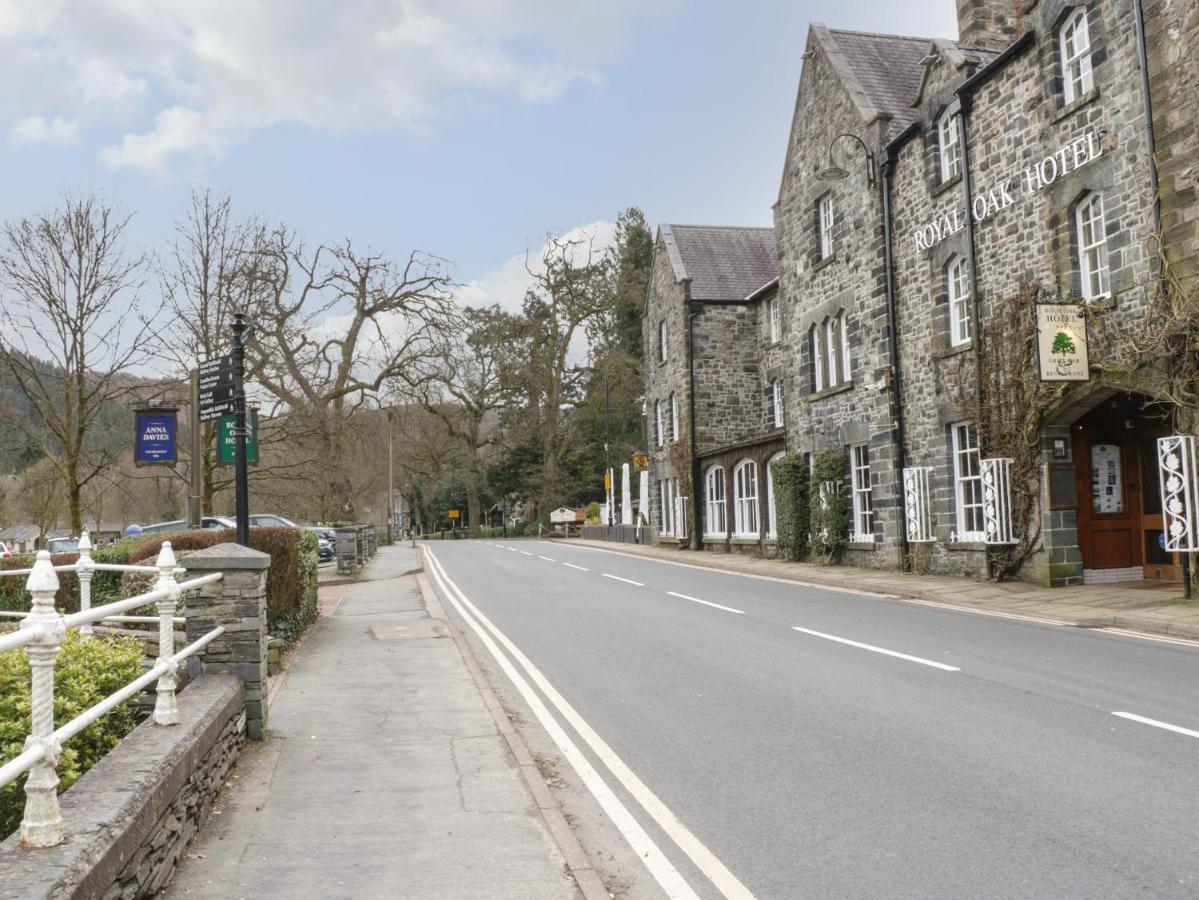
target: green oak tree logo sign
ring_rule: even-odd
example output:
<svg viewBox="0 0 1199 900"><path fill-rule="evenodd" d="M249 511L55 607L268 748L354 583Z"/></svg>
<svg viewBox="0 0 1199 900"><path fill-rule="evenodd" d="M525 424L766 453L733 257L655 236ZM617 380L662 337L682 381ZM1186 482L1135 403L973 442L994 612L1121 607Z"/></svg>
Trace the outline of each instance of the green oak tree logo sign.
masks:
<svg viewBox="0 0 1199 900"><path fill-rule="evenodd" d="M1084 381L1089 379L1089 370L1086 323L1081 306L1064 304L1037 304L1037 339L1040 375L1041 381Z"/></svg>

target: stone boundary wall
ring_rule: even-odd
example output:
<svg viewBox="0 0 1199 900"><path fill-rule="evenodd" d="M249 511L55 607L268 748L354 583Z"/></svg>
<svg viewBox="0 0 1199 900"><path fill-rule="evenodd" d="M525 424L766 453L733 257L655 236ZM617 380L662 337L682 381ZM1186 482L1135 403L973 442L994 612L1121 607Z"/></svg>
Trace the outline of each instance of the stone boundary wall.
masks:
<svg viewBox="0 0 1199 900"><path fill-rule="evenodd" d="M207 817L246 738L244 685L240 677L205 673L178 696L180 724L164 727L145 721L60 797L67 841L57 847L41 850L23 850L15 833L0 845L0 896L17 900L41 900L45 898L96 898L129 900L153 896L168 883L184 850Z"/></svg>

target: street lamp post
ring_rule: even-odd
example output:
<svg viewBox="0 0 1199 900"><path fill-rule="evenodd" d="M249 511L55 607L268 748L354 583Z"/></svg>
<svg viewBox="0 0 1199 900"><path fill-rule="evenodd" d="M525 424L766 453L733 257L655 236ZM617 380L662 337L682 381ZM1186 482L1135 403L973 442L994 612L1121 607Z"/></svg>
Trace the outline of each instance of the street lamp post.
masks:
<svg viewBox="0 0 1199 900"><path fill-rule="evenodd" d="M388 438L388 477L387 528L386 533L388 544L394 543L394 523L395 517L394 494L394 472L393 439L394 408L389 406L387 410Z"/></svg>

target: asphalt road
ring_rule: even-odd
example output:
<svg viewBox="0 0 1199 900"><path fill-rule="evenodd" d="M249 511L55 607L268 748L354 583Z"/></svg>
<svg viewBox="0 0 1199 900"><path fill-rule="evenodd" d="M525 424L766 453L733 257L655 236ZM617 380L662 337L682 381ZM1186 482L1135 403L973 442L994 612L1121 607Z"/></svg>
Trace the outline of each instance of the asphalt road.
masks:
<svg viewBox="0 0 1199 900"><path fill-rule="evenodd" d="M1043 624L685 567L550 541L435 542L431 549L460 590L531 662L639 778L750 893L761 897L1197 897L1199 889L1199 647ZM721 895L624 789L621 798L700 897ZM589 751L597 771L617 783Z"/></svg>

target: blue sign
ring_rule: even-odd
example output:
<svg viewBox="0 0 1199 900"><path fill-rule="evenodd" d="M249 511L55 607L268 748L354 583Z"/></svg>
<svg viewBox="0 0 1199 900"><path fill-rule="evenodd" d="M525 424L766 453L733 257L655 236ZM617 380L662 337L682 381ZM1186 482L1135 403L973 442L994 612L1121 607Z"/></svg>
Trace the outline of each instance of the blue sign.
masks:
<svg viewBox="0 0 1199 900"><path fill-rule="evenodd" d="M177 409L149 409L135 411L135 455L134 460L136 465L173 465L176 461Z"/></svg>

